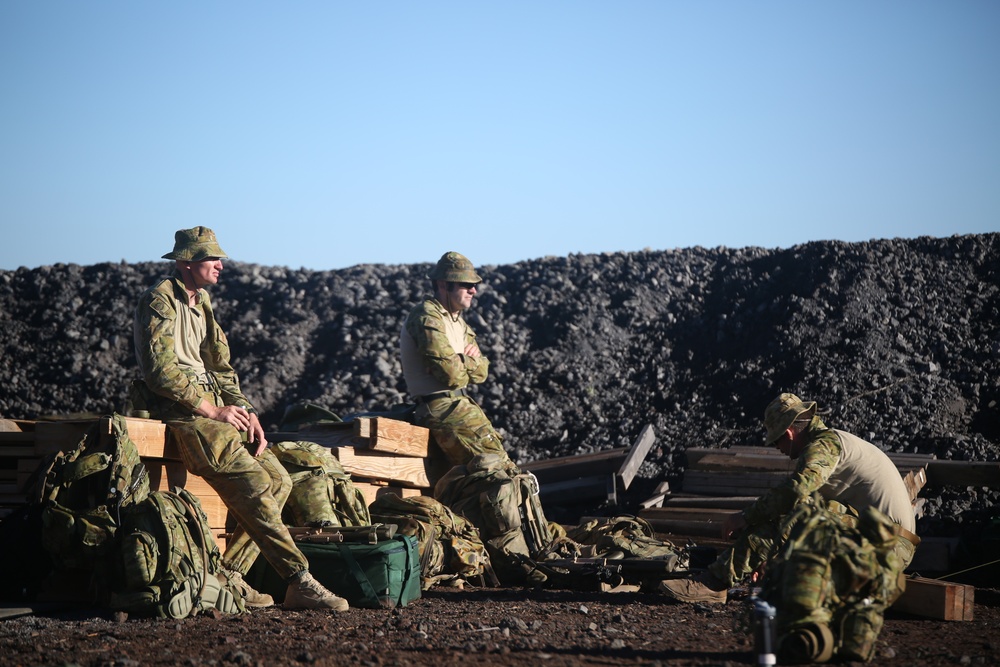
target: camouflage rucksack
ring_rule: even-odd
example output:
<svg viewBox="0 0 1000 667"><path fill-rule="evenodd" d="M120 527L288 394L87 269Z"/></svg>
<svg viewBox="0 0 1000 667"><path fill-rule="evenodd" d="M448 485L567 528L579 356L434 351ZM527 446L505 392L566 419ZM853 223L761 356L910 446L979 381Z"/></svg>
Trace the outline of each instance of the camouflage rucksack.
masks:
<svg viewBox="0 0 1000 667"><path fill-rule="evenodd" d="M372 520L378 523L396 524L398 533L417 537L420 557L422 589L426 590L438 583L449 580L467 579L491 572L489 556L476 528L464 518L456 514L440 502L426 496L402 498L394 494L387 494L376 499L369 507Z"/></svg>
<svg viewBox="0 0 1000 667"><path fill-rule="evenodd" d="M567 531L567 537L574 542L583 545L593 545L596 556L605 556L612 554L620 558L637 558L671 560L677 561L680 552L671 542L658 539L651 525L644 518L623 515L609 518L593 519Z"/></svg>
<svg viewBox="0 0 1000 667"><path fill-rule="evenodd" d="M351 478L328 448L309 442L281 442L273 447L272 451L288 472L294 485L284 508L284 519L287 524L297 526L366 526L372 524L363 493L352 484Z"/></svg>
<svg viewBox="0 0 1000 667"><path fill-rule="evenodd" d="M245 610L242 597L228 588L228 583L220 583L221 554L208 525L208 520L197 498L185 489L176 488L173 492L152 492L143 502L133 505L124 513L119 531L119 547L110 589L109 606L114 609L147 616L183 618L214 608L229 613L238 613Z"/></svg>
<svg viewBox="0 0 1000 667"><path fill-rule="evenodd" d="M517 473L509 469L509 460L497 454L478 454L465 465L454 467L439 480L435 487L434 495L439 501L467 519L477 528L490 553L491 561L502 579L530 569L530 561L538 556L556 537L561 535L561 530L547 521L539 499L537 479L529 473Z"/></svg>
<svg viewBox="0 0 1000 667"><path fill-rule="evenodd" d="M875 643L884 622L883 613L904 587L903 564L894 549L898 527L882 513L872 507L862 512L856 521L846 520L844 514L829 507L818 494L794 508L787 522L791 532L766 570L762 597L778 610L775 621L779 659L800 662L825 662L832 659L868 661L874 653Z"/></svg>
<svg viewBox="0 0 1000 667"><path fill-rule="evenodd" d="M99 420L93 425L75 449L54 455L34 499L42 504L42 545L60 569L89 569L104 565L104 559L115 547L114 537L123 511L146 498L149 492L148 474L135 446L128 436L124 418L116 414L111 419L112 434L110 438L101 437Z"/></svg>

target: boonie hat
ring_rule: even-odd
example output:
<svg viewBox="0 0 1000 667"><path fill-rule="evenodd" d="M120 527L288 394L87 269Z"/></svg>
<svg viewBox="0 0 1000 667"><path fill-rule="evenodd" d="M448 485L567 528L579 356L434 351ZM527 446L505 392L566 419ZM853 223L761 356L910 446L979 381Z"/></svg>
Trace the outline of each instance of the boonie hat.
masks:
<svg viewBox="0 0 1000 667"><path fill-rule="evenodd" d="M190 229L180 230L175 233L175 243L173 251L162 256L164 259L194 261L200 261L210 258L229 258L218 244L215 234L210 228L200 226Z"/></svg>
<svg viewBox="0 0 1000 667"><path fill-rule="evenodd" d="M797 419L801 416L808 413L810 419L815 415L817 408L817 402L804 403L797 395L789 393L782 393L766 407L764 417L764 424L767 430L765 444L770 445L777 441L793 423Z"/></svg>
<svg viewBox="0 0 1000 667"><path fill-rule="evenodd" d="M428 276L431 280L442 280L450 282L471 283L482 283L482 278L476 273L472 262L461 254L450 250L441 257L434 268Z"/></svg>

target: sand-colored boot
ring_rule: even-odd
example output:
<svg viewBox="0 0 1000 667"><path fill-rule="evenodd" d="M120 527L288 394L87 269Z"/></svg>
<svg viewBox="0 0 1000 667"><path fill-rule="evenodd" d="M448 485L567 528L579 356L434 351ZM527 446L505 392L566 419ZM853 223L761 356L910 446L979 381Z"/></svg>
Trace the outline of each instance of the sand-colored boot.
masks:
<svg viewBox="0 0 1000 667"><path fill-rule="evenodd" d="M308 571L304 571L290 581L285 597L283 605L285 609L323 609L340 612L347 611L350 607L346 600L335 595L318 582Z"/></svg>

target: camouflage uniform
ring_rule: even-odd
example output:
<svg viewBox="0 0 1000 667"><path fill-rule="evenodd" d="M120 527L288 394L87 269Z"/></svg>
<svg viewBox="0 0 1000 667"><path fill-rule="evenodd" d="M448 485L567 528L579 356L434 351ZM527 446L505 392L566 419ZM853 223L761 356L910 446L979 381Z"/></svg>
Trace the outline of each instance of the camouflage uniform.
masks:
<svg viewBox="0 0 1000 667"><path fill-rule="evenodd" d="M827 428L819 417L814 416L802 435L806 441L795 470L789 478L764 494L743 512L747 526L732 548L723 553L718 560L709 567L710 572L719 580L731 586L754 571L765 562L788 533L790 526L783 519L804 499L817 492L828 500L832 500L859 512L873 505L912 534L914 523L912 509L908 510L908 515L889 511L887 505L877 499L883 488L899 486L895 493L907 494L902 479L891 462L881 472L889 474L866 480L866 486L854 488L868 497L860 502L852 495L853 502L844 502L843 489L835 484L842 453L842 437L850 435ZM913 536L910 540L900 537L897 541L897 550L905 567L912 559L915 548Z"/></svg>
<svg viewBox="0 0 1000 667"><path fill-rule="evenodd" d="M871 660L884 619L884 612L902 591L899 582L904 566L896 549L898 525L873 507L860 514L856 526L844 524L842 514L817 495L796 506L789 518L789 536L767 568L762 597L777 608L776 631L778 654L782 661L795 664L841 660Z"/></svg>
<svg viewBox="0 0 1000 667"><path fill-rule="evenodd" d="M483 382L487 376L490 361L484 356L474 357L465 354L452 343L459 336L465 344L476 343L476 335L461 315L449 313L437 299L429 298L412 309L405 321L400 335L401 357L407 386L418 402L417 422L428 428L452 465L465 465L476 455L486 453L498 454L508 459L500 437L478 404L463 392L467 386ZM452 274L431 274L453 282L480 282L470 262L457 253L446 253L439 265L450 262L457 267ZM449 339L449 328L453 337Z"/></svg>
<svg viewBox="0 0 1000 667"><path fill-rule="evenodd" d="M204 322L205 334L200 346L200 355L206 371L202 374L179 360L176 345L189 332L181 331L181 310L188 308L188 296L183 280L176 274L163 280L142 294L135 311L134 331L137 360L143 379L134 383L130 395L130 413L161 419L169 424L187 471L206 479L237 519L239 526L224 555L224 567L240 574L245 574L261 551L282 578L288 579L308 569L308 563L293 541L281 519L282 507L293 485L287 472L268 449L255 458L246 448L243 435L232 425L195 415L195 410L204 399L216 406L241 405L249 411L255 410L241 391L237 375L231 364L227 338L215 320L208 293L203 289L199 290L196 304L185 314ZM196 228L201 234L209 234L213 257L224 257L210 230ZM204 259L204 255L191 257L194 262ZM166 254L166 259L183 259Z"/></svg>

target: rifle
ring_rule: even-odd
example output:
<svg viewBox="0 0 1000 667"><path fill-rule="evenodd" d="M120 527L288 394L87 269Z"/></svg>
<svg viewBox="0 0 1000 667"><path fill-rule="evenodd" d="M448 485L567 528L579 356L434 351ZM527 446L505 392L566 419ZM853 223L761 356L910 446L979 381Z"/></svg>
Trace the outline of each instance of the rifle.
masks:
<svg viewBox="0 0 1000 667"><path fill-rule="evenodd" d="M344 542L366 542L370 544L376 544L380 541L392 539L395 535L397 530L397 524L384 524L378 523L368 526L322 526L288 527L289 532L296 541L303 541L317 543Z"/></svg>
<svg viewBox="0 0 1000 667"><path fill-rule="evenodd" d="M397 525L377 523L369 526L299 526L287 526L288 530L294 541L325 544L344 542L366 542L370 544L376 544L380 541L392 539L397 531ZM227 539L232 537L232 533L225 533L219 536Z"/></svg>
<svg viewBox="0 0 1000 667"><path fill-rule="evenodd" d="M675 570L677 559L637 558L610 559L599 557L572 557L529 562L552 580L569 579L577 583L581 580L593 582L613 588L624 584L639 583L649 580L678 579L688 577L701 570L694 569Z"/></svg>

